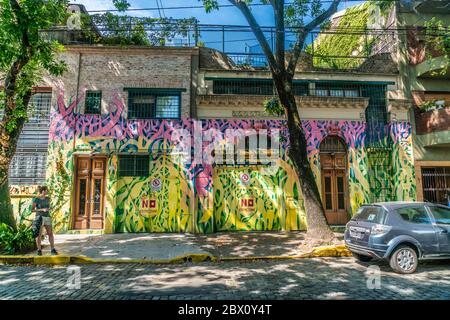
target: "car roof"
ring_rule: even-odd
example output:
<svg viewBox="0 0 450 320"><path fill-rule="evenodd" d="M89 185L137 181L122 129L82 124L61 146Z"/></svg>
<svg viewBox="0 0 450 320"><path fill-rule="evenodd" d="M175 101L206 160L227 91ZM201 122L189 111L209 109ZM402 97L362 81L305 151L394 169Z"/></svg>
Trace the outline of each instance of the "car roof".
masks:
<svg viewBox="0 0 450 320"><path fill-rule="evenodd" d="M371 204L368 204L368 206L381 206L388 210L392 210L403 207L407 207L421 205L434 205L434 204L426 202L405 201L392 201L390 202L379 202Z"/></svg>

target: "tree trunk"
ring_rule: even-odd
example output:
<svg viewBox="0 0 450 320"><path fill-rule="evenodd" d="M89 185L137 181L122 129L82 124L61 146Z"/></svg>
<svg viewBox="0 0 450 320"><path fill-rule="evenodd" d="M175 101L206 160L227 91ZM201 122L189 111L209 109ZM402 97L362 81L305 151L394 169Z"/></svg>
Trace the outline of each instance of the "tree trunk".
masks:
<svg viewBox="0 0 450 320"><path fill-rule="evenodd" d="M287 124L289 132L289 156L298 175L306 212L307 228L307 236L312 239L325 242L329 242L334 239L334 235L327 223L323 206L318 188L309 161L307 151L307 143L297 108L295 97L292 91L292 82L286 79L274 77L274 81L277 91L279 100L281 104L285 109L287 118Z"/></svg>
<svg viewBox="0 0 450 320"><path fill-rule="evenodd" d="M0 168L0 223L4 223L10 226L16 231L16 222L12 206L11 201L9 190L8 175L8 166L3 166L3 164Z"/></svg>
<svg viewBox="0 0 450 320"><path fill-rule="evenodd" d="M4 101L5 109L3 118L0 123L0 221L7 224L16 230L16 223L10 197L8 176L9 166L16 151L17 142L25 122L25 117L17 117L15 114L17 107L16 102L17 98L16 87L16 82L23 67L30 60L26 59L19 59L10 69L5 81L5 97ZM21 98L23 102L23 107L26 112L32 93L32 88L28 88L24 93L21 93ZM12 129L8 129L8 124L16 123Z"/></svg>

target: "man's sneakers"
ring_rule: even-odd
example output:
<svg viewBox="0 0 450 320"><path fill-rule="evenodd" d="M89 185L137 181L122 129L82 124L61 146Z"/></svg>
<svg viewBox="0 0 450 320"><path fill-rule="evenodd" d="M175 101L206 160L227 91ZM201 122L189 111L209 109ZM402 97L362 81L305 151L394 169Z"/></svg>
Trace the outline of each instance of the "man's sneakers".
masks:
<svg viewBox="0 0 450 320"><path fill-rule="evenodd" d="M52 249L51 251L51 255L58 255L58 251L57 253L56 249ZM37 256L42 256L42 250L37 250Z"/></svg>

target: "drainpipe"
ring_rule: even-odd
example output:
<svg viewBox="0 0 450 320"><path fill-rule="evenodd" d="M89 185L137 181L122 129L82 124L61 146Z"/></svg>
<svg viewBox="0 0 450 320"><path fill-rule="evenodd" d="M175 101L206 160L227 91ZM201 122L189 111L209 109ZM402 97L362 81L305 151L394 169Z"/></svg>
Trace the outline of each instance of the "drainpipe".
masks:
<svg viewBox="0 0 450 320"><path fill-rule="evenodd" d="M77 71L78 72L77 76L76 95L76 99L75 103L76 103L74 110L75 114L74 133L73 146L73 152L75 152L76 142L76 136L75 131L76 133L76 127L78 120L79 114L81 111L82 110L78 110L78 102L79 96L80 80L81 70L82 54L83 53L79 52L78 62L78 66Z"/></svg>
<svg viewBox="0 0 450 320"><path fill-rule="evenodd" d="M73 152L75 152L76 140L76 125L78 120L77 107L79 96L80 79L81 67L82 55L79 51L77 74L76 96L76 100L75 102L76 104L74 108L75 116L74 128L73 147ZM72 187L72 191L70 197L71 209L71 213L72 217L70 220L72 225L69 225L69 228L72 228L74 224L74 215L72 211L75 207L75 203L76 199L75 200L76 192L75 188L76 182L74 178L73 180ZM75 177L76 173L76 166L74 161L72 163L73 172L72 177ZM72 153L72 156L73 160L74 160L74 156Z"/></svg>

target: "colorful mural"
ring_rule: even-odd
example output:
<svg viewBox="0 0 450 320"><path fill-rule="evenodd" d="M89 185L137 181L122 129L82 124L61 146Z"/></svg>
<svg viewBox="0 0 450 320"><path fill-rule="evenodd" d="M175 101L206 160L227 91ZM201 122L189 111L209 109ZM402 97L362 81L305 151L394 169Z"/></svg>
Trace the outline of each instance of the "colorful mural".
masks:
<svg viewBox="0 0 450 320"><path fill-rule="evenodd" d="M216 136L221 136L227 130L252 129L256 130L279 129L282 137L288 137L283 120L255 120L211 119L199 121L184 118L179 120L127 120L123 115L124 106L120 95L117 91L111 99L109 115L89 115L77 114L82 96L65 104L63 92L59 97L51 117L47 181L51 194L56 232L65 232L71 229L74 175L74 156L81 154L101 154L107 156L104 232L189 232L206 233L228 230L304 230L306 225L301 192L296 175L288 159L289 142L282 142L276 171L271 174L261 174L261 165L227 166L214 165L203 158L198 162L195 158L196 154L202 154L211 149L215 139L195 141L195 132L203 133L213 130ZM348 148L348 184L351 212L355 212L360 205L371 201L373 194L386 187L374 185L369 178L370 167L369 152L365 144L365 121L304 120L303 125L308 143L308 154L315 176L320 187L320 168L319 153L321 141L328 135L337 135L344 140ZM388 127L390 134L383 143L390 148L392 178L389 188L390 197L395 200L411 200L415 194L410 127L408 123L397 122ZM145 153L150 155L151 162L149 177L119 177L118 172L118 155L126 153ZM176 156L179 139L174 139L172 135L176 130L186 133L191 146L187 153L190 161L182 162ZM22 202L20 210L24 212L28 210ZM386 179L384 173L379 173L381 179ZM200 145L200 150L195 150L196 145Z"/></svg>

